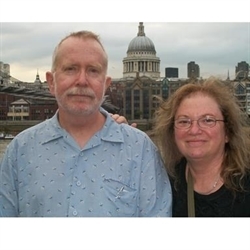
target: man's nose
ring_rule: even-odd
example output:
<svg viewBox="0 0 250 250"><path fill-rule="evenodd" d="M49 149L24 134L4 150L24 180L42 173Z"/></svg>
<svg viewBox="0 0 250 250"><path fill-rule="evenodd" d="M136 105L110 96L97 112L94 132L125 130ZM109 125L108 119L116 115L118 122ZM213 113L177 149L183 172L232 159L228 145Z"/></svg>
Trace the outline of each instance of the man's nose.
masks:
<svg viewBox="0 0 250 250"><path fill-rule="evenodd" d="M82 69L79 71L79 72L77 80L77 85L87 85L88 83L88 78L86 70Z"/></svg>

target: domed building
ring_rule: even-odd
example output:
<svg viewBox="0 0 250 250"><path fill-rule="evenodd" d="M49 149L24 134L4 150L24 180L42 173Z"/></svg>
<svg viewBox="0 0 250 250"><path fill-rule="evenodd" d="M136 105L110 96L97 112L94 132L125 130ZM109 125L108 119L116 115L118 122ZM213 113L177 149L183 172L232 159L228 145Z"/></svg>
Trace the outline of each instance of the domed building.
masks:
<svg viewBox="0 0 250 250"><path fill-rule="evenodd" d="M138 28L138 35L130 41L127 51L127 56L123 60L123 78L112 80L112 83L107 94L109 95L112 103L118 107L120 107L120 114L126 117L129 123L136 122L139 128L145 130L149 130L152 124L154 114L161 102L154 96L159 96L165 99L168 94L168 83L165 78L160 78L160 60L156 55L156 51L155 46L151 39L145 35L143 22L140 22Z"/></svg>
<svg viewBox="0 0 250 250"><path fill-rule="evenodd" d="M146 76L155 79L160 77L160 59L156 56L156 52L154 44L149 37L145 35L143 22L140 22L138 28L138 33L136 37L132 39L128 46L127 55L123 60L123 78L130 77L134 77L138 76Z"/></svg>

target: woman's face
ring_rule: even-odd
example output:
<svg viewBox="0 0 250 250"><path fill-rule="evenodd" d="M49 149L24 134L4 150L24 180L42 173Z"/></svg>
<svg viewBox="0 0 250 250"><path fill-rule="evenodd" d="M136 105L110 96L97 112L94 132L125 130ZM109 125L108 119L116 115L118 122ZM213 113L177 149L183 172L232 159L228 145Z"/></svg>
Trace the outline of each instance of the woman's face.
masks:
<svg viewBox="0 0 250 250"><path fill-rule="evenodd" d="M204 160L209 162L214 161L217 159L221 159L224 153L225 143L229 141L225 132L225 125L223 121L217 121L213 127L201 128L198 124L197 120L203 117L216 118L214 119L222 120L224 119L218 105L214 99L199 92L187 97L183 100L178 108L176 113L175 120L177 119L184 118L184 123L187 117L192 120L190 128L181 129L175 127L175 139L177 146L182 154L185 156L188 161L197 161ZM200 123L202 125L206 124L208 121L203 119ZM209 119L208 122L209 125Z"/></svg>

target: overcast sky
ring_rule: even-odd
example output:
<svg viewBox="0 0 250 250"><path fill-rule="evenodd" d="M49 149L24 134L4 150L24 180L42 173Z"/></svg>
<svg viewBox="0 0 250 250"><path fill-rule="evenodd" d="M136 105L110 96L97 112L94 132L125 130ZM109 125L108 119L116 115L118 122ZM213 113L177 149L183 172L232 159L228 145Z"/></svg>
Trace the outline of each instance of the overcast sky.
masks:
<svg viewBox="0 0 250 250"><path fill-rule="evenodd" d="M155 46L157 55L160 59L161 72L161 76L164 77L166 67L175 67L179 68L179 77L183 78L187 78L187 63L194 60L200 67L200 74L203 78L213 75L223 78L227 78L228 70L231 80L235 75L235 68L239 62L244 61L250 64L250 15L248 11L249 18L245 21L224 20L215 22L209 21L152 21L143 20L144 16L138 16L136 22L131 18L131 23L127 17L125 21L104 21L106 22L81 21L74 22L62 21L40 21L23 22L22 18L10 22L5 20L0 23L0 61L9 64L11 76L23 81L34 82L38 70L41 81L45 81L45 72L50 70L51 62L51 56L55 46L62 38L71 32L84 29L93 31L99 34L109 56L109 75L114 78L120 78L123 74L123 65L122 61L126 54L130 41L137 36L139 21L143 22L146 36L151 39ZM228 11L225 4L225 12ZM42 16L40 10L38 15ZM37 11L35 7L33 11ZM125 16L129 16L128 12ZM209 16L213 16L212 12Z"/></svg>

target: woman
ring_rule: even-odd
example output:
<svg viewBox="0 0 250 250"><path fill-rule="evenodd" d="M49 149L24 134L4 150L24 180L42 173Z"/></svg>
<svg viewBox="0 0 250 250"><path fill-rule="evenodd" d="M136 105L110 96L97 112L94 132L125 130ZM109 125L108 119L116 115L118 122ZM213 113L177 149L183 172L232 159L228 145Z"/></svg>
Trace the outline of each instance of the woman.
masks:
<svg viewBox="0 0 250 250"><path fill-rule="evenodd" d="M250 144L249 129L240 108L229 89L217 79L211 78L202 83L187 84L178 89L167 101L163 102L161 106L156 113L153 131L154 140L160 149L168 172L171 177L171 181L173 193L173 216L178 217L194 216L201 217L231 217L250 216Z"/></svg>

